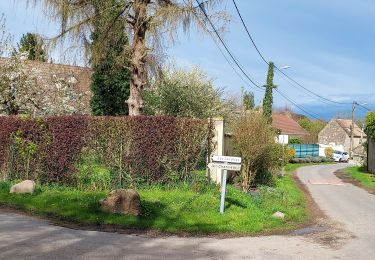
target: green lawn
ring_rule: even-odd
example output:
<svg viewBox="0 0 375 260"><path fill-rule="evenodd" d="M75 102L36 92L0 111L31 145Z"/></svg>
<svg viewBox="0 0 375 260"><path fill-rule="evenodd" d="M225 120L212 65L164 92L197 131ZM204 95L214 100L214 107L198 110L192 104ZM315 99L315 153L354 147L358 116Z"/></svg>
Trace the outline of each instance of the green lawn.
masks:
<svg viewBox="0 0 375 260"><path fill-rule="evenodd" d="M375 175L367 172L366 171L364 167L360 167L356 166L354 167L349 167L345 169L345 173L346 173L366 187L371 188L375 188Z"/></svg>
<svg viewBox="0 0 375 260"><path fill-rule="evenodd" d="M173 233L184 232L192 234L224 233L243 234L253 234L275 230L290 229L306 221L309 217L305 205L305 200L303 192L299 190L290 174L278 179L274 188L265 187L260 189L259 193L251 195L243 193L228 184L224 215L218 214L220 195L219 188L213 185L198 192L199 187L183 185L174 188L150 187L138 190L140 194L143 213L141 217L136 217L105 213L100 211L98 201L106 196L106 192L96 192L80 191L70 188L39 186L34 195L21 195L9 194L10 183L0 182L0 203L31 212L37 215L51 217L55 219L78 223L94 224L112 224L122 228L150 229ZM285 212L286 216L284 220L272 218L272 214L277 211Z"/></svg>

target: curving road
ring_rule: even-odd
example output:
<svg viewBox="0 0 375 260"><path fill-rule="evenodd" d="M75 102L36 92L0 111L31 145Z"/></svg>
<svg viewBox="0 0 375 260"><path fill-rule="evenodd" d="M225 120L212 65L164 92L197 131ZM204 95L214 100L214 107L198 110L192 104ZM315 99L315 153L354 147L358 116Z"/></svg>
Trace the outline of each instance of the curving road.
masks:
<svg viewBox="0 0 375 260"><path fill-rule="evenodd" d="M333 175L334 171L347 165L328 165L312 166L301 168L297 173L302 182L306 184L314 199L328 217L322 224L312 229L320 231L311 234L308 229L300 230L297 235L249 237L225 239L203 238L184 238L172 237L156 238L139 235L126 235L122 234L75 230L54 226L45 221L0 210L0 259L119 259L267 259L375 259L375 196L370 194L363 190L350 184L345 184Z"/></svg>

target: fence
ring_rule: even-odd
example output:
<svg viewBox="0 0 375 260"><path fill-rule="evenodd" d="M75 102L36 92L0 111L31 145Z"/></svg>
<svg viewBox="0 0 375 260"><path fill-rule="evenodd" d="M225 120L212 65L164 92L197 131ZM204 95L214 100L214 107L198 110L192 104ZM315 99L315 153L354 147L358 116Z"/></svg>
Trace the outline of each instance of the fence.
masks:
<svg viewBox="0 0 375 260"><path fill-rule="evenodd" d="M368 142L368 152L367 157L368 155L367 161L368 167L368 171L372 173L375 173L375 143L373 142L369 139Z"/></svg>
<svg viewBox="0 0 375 260"><path fill-rule="evenodd" d="M319 145L317 144L290 144L289 146L295 150L296 152L296 158L302 158L308 156L319 156Z"/></svg>

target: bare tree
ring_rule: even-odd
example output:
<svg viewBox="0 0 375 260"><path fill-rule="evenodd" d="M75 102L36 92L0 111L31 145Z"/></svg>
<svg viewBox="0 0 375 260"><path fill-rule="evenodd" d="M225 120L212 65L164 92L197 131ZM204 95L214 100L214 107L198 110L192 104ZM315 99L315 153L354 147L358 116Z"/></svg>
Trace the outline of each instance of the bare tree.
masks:
<svg viewBox="0 0 375 260"><path fill-rule="evenodd" d="M103 9L98 12L95 8L95 4L97 0L28 0L34 3L43 1L48 11L50 11L51 17L56 17L61 24L61 32L55 39L63 39L66 37L87 41L87 32L91 29L93 21L101 14L105 12L116 12L112 19L102 25L108 29L104 31L110 31L112 26L119 20L123 22L127 31L130 43L126 48L124 55L128 55L131 75L130 90L130 95L127 101L129 108L129 115L138 115L142 114L144 105L143 96L143 91L148 79L148 70L153 61L153 57L162 49L166 39L173 43L177 36L177 31L181 26L186 34L194 26L200 32L207 35L206 18L206 14L218 26L219 30L223 29L228 20L226 13L221 11L211 12L221 0L207 0L201 3L196 0L118 0L115 5ZM104 33L100 36L105 39L107 33ZM100 52L92 54L100 56ZM96 47L100 50L100 44Z"/></svg>

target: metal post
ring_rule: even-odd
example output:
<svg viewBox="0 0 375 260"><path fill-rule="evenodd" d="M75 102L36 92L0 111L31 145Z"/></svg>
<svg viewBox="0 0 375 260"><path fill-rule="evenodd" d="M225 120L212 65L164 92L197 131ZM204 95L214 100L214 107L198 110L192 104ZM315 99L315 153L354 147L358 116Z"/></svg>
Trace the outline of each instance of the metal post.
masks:
<svg viewBox="0 0 375 260"><path fill-rule="evenodd" d="M227 170L223 170L221 186L221 196L220 213L223 214L224 212L224 206L225 200L226 186Z"/></svg>
<svg viewBox="0 0 375 260"><path fill-rule="evenodd" d="M284 170L285 156L285 149L284 142L285 144L284 135L283 137L283 142L282 146L283 150L282 148L283 153L282 164L282 176L286 175L285 174Z"/></svg>

